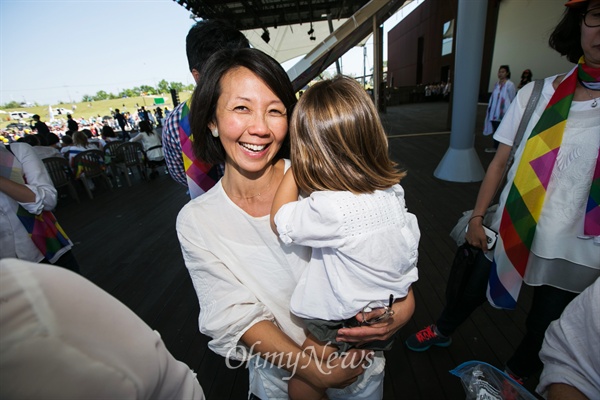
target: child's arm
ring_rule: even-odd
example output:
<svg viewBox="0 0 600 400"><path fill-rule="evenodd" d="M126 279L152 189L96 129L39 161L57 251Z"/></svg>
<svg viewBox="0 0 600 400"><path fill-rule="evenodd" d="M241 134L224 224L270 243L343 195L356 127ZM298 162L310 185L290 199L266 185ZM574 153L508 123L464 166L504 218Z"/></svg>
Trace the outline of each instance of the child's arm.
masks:
<svg viewBox="0 0 600 400"><path fill-rule="evenodd" d="M275 234L278 234L276 225L274 219L276 214L282 206L288 203L298 200L299 191L294 178L291 167L285 174L281 183L275 195L271 210L270 217L271 227Z"/></svg>

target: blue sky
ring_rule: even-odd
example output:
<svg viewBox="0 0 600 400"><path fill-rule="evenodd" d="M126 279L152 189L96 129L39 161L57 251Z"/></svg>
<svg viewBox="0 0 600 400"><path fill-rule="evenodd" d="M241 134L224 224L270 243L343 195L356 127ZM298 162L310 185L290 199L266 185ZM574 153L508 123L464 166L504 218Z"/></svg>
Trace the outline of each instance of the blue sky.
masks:
<svg viewBox="0 0 600 400"><path fill-rule="evenodd" d="M81 101L82 95L93 95L102 90L117 94L120 90L142 85L155 86L161 79L189 84L194 82L188 69L185 51L185 38L194 21L190 17L190 12L172 0L0 0L0 105L13 101L55 105L60 101L67 103ZM342 63L346 74L362 75L362 48L355 48L346 55ZM400 20L393 16L384 26L385 33ZM407 9L412 8L424 0L413 1ZM386 35L384 35L384 60L386 53ZM284 63L284 68L288 68L294 63ZM348 66L356 66L356 71L349 70ZM372 59L369 48L368 65Z"/></svg>
<svg viewBox="0 0 600 400"><path fill-rule="evenodd" d="M80 101L84 94L94 95L99 89L115 93L120 90L145 84L154 86L162 79L188 84L193 82L187 66L185 51L185 36L194 22L190 17L190 12L171 0L0 0L0 105L13 100L53 104L59 102Z"/></svg>

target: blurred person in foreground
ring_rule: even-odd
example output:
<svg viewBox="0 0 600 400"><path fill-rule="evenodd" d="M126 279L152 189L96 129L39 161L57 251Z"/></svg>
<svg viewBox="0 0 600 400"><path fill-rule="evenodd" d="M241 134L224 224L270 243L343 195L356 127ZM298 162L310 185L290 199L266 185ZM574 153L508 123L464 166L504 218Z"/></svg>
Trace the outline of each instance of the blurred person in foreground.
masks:
<svg viewBox="0 0 600 400"><path fill-rule="evenodd" d="M68 400L95 399L167 399L204 400L204 395L195 375L188 366L176 360L169 352L159 334L148 326L132 311L113 297L86 279L69 271L49 265L33 263L6 257L0 261L0 323L2 330L0 341L0 399L34 399L39 398Z"/></svg>
<svg viewBox="0 0 600 400"><path fill-rule="evenodd" d="M600 278L595 283L582 292L567 306L559 319L551 323L546 332L540 355L544 368L536 391L549 400L576 399L600 399Z"/></svg>

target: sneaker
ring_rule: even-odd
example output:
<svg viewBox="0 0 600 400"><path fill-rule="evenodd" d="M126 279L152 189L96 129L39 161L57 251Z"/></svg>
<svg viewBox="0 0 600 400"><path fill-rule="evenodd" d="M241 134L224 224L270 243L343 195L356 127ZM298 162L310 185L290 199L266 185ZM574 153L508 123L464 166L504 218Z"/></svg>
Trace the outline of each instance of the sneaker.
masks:
<svg viewBox="0 0 600 400"><path fill-rule="evenodd" d="M433 345L441 347L448 347L452 342L451 337L445 337L438 333L435 325L431 325L414 334L407 339L405 343L407 347L411 350L419 352L426 351Z"/></svg>
<svg viewBox="0 0 600 400"><path fill-rule="evenodd" d="M483 150L487 153L496 153L497 149L492 147L493 148L486 148Z"/></svg>

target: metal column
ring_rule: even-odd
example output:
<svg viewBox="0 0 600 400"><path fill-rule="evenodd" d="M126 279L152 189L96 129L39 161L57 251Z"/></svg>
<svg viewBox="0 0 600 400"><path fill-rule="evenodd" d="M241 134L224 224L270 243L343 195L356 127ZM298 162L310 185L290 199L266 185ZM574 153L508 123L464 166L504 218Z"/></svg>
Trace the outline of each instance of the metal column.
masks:
<svg viewBox="0 0 600 400"><path fill-rule="evenodd" d="M456 39L455 76L452 88L453 96L452 125L449 148L434 172L434 176L440 179L456 182L474 182L482 180L485 173L474 148L475 132L479 86L482 62L483 48L487 7L488 1L459 0L458 7Z"/></svg>

